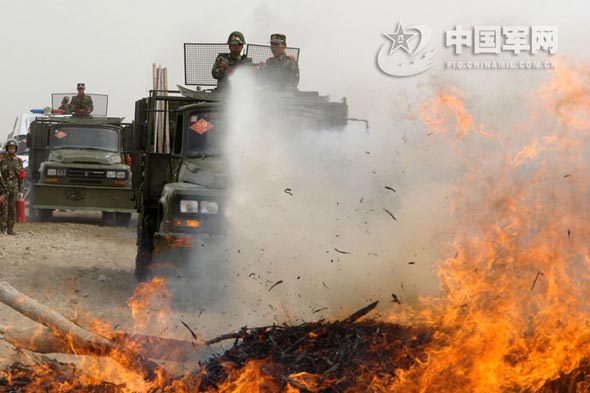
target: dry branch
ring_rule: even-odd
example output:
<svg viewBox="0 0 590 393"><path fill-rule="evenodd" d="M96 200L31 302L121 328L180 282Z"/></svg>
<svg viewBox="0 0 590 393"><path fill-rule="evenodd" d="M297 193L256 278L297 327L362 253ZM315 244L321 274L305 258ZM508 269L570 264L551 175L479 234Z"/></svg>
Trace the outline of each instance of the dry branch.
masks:
<svg viewBox="0 0 590 393"><path fill-rule="evenodd" d="M33 320L48 327L52 334L71 346L76 353L89 352L111 357L124 367L140 374L146 381L152 381L158 377L168 379L170 375L160 365L147 359L143 355L113 343L105 338L84 329L57 312L19 292L9 284L5 282L0 282L0 301Z"/></svg>
<svg viewBox="0 0 590 393"><path fill-rule="evenodd" d="M179 362L195 360L202 345L186 341L159 337L155 336L116 332L108 334L109 339L118 346L135 350L149 358L160 359ZM5 341L20 349L25 349L43 354L50 353L56 353L105 356L104 351L95 352L88 348L74 348L65 340L52 334L51 329L41 326L29 328L9 327L0 325L0 332L3 336Z"/></svg>

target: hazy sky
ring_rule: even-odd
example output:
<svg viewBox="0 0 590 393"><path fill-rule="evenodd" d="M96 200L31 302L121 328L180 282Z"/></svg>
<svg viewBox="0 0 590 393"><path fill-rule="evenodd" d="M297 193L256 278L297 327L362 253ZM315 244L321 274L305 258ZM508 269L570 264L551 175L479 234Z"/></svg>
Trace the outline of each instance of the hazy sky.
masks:
<svg viewBox="0 0 590 393"><path fill-rule="evenodd" d="M35 107L48 106L51 92L74 91L76 82L85 81L88 92L110 94L110 115L132 118L134 100L145 95L151 84L151 64L155 62L168 67L170 86L183 82L183 42L223 42L231 30L242 30L248 42L266 43L271 32L285 32L290 45L301 47L301 88L349 98L353 115L368 117L388 96L411 95L416 85L429 81L434 75L485 82L491 77L498 82L514 73L489 72L470 73L442 70L442 59L437 60L433 69L419 76L401 79L388 77L379 72L375 64L375 55L384 41L383 33L393 32L398 20L408 25L425 24L432 28L443 57L451 57L451 52L442 45L443 32L457 24L465 25L551 24L559 26L560 55L583 56L589 34L587 28L588 4L582 1L548 1L520 4L510 1L291 1L253 1L249 2L176 0L161 2L151 0L135 1L103 1L37 0L15 1L0 0L0 52L2 56L0 79L3 91L0 108L1 138L8 133L17 114ZM529 77L543 75L538 72L521 73Z"/></svg>

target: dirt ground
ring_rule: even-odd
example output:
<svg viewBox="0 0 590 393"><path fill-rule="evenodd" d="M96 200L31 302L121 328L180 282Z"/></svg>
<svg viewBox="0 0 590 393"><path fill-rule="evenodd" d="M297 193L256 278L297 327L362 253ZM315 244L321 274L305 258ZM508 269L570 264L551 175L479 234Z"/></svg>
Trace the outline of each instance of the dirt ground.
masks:
<svg viewBox="0 0 590 393"><path fill-rule="evenodd" d="M143 310L135 319L127 302L133 295L137 285L134 274L136 215L128 227L111 227L102 225L100 213L73 213L56 212L51 222L16 224L17 236L0 235L0 281L6 281L21 292L59 312L83 326L91 326L97 322L108 325L111 330L151 334L191 341L191 334L182 321L199 333L197 321L202 313L198 306L185 306L180 310L171 311L169 298L147 300ZM38 324L0 303L0 326L32 327ZM10 363L14 357L14 350L0 339L0 367ZM198 354L199 359L208 356L212 350Z"/></svg>
<svg viewBox="0 0 590 393"><path fill-rule="evenodd" d="M98 319L107 319L124 327L129 323L126 300L134 293L135 281L133 274L135 251L135 221L127 228L102 226L100 213L63 213L57 212L51 222L17 224L15 228L19 236L1 236L0 241L0 280L7 282L23 293L70 317L77 318L88 312ZM4 305L0 305L0 317L4 324L26 325L30 322Z"/></svg>

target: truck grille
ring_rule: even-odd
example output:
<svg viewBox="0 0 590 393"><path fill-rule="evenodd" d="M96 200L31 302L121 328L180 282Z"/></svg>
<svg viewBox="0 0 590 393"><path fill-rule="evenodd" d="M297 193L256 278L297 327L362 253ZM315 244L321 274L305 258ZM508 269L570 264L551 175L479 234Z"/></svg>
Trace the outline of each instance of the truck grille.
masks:
<svg viewBox="0 0 590 393"><path fill-rule="evenodd" d="M105 170L95 169L68 168L67 172L67 176L72 179L102 179L106 178L106 174Z"/></svg>
<svg viewBox="0 0 590 393"><path fill-rule="evenodd" d="M72 179L70 180L71 184L94 185L101 185L104 183L100 180L90 179Z"/></svg>

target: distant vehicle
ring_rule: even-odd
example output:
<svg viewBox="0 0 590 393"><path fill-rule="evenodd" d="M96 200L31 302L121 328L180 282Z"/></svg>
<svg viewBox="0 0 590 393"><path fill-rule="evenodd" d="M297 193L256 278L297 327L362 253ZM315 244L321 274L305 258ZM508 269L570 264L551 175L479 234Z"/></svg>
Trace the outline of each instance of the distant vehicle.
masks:
<svg viewBox="0 0 590 393"><path fill-rule="evenodd" d="M18 142L17 155L22 161L25 169L28 167L28 162L29 160L27 142L26 140L29 129L31 123L38 118L46 118L49 116L42 110L30 110L32 111L23 113L17 116L14 123L12 131L7 135L6 142L10 139L14 139Z"/></svg>
<svg viewBox="0 0 590 393"><path fill-rule="evenodd" d="M123 122L122 118L96 116L79 117L66 115L49 115L32 121L26 141L29 148L29 169L28 178L31 184L29 216L33 220L48 220L52 215L53 210L90 210L102 212L104 225L128 225L134 209L131 172L127 146L130 146L131 125Z"/></svg>

